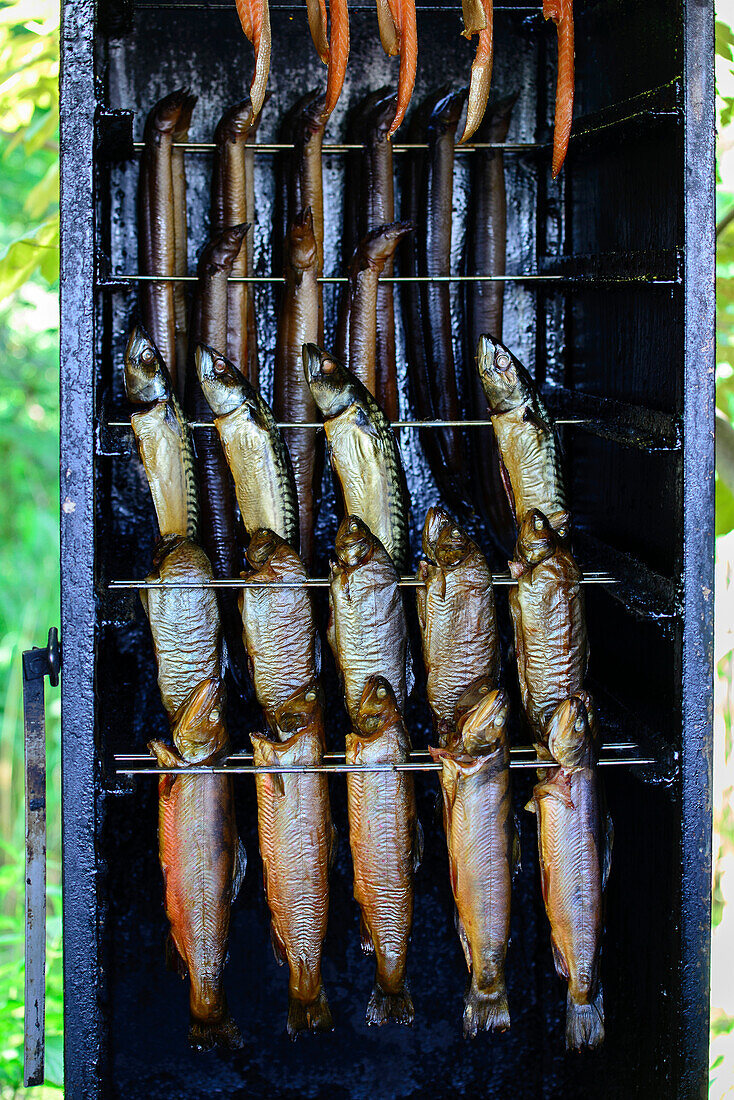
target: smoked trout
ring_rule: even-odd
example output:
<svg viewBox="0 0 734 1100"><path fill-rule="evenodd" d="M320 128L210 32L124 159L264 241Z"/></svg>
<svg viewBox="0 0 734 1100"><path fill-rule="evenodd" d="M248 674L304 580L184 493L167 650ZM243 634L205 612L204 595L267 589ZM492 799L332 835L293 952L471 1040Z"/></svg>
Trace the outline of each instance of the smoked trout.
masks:
<svg viewBox="0 0 734 1100"><path fill-rule="evenodd" d="M254 115L258 116L264 103L270 67L271 47L271 30L268 0L234 0L244 34L252 44L254 51L254 70L250 88L250 98Z"/></svg>
<svg viewBox="0 0 734 1100"><path fill-rule="evenodd" d="M216 235L233 226L255 223L254 169L252 144L261 116L254 116L251 100L247 98L228 110L218 124L214 135L215 153L212 177L211 210L211 233ZM258 384L258 356L254 290L252 284L227 282L227 347L221 349L256 389ZM254 273L254 250L252 233L248 233L231 267L231 276L252 277Z"/></svg>
<svg viewBox="0 0 734 1100"><path fill-rule="evenodd" d="M500 670L500 654L491 571L481 549L449 516L436 539L433 559L420 561L417 577L426 585L415 589L427 681L427 694L440 744L445 744L453 725L455 708L461 694L478 676L487 675L496 688ZM433 510L429 510L424 531L424 546L431 544L431 529L435 523Z"/></svg>
<svg viewBox="0 0 734 1100"><path fill-rule="evenodd" d="M548 724L548 751L559 767L548 767L526 808L536 813L542 892L551 930L551 941L557 974L568 983L566 1026L566 1046L570 1051L597 1047L604 1041L604 1010L599 965L603 927L603 897L610 869L613 828L601 794L596 764L596 749L585 706L580 698L572 697L559 704Z"/></svg>
<svg viewBox="0 0 734 1100"><path fill-rule="evenodd" d="M229 927L230 907L245 870L244 851L237 838L231 776L210 774L165 776L159 781L159 853L164 880L166 913L170 924L168 963L190 979L190 1044L203 1051L218 1045L232 1049L243 1045L239 1031L228 1014L222 981ZM150 623L158 669L158 684L171 727L174 749L159 741L148 745L161 767L184 767L214 762L228 751L229 744L224 715L226 696L223 682L221 628L215 590L200 585L212 580L212 570L204 551L189 539L169 534L158 543L149 582L163 582L171 587L141 590L141 599ZM173 588L176 581L199 587Z"/></svg>
<svg viewBox="0 0 734 1100"><path fill-rule="evenodd" d="M504 968L510 929L511 887L514 867L518 860L518 841L513 819L510 779L510 748L506 729L509 703L503 690L490 690L484 677L480 683L485 693L477 699L474 684L456 708L461 715L456 732L445 749L430 749L432 757L443 765L440 775L452 891L455 899L457 929L471 978L465 998L463 1028L465 1037L474 1037L481 1031L503 1031L510 1027Z"/></svg>
<svg viewBox="0 0 734 1100"><path fill-rule="evenodd" d="M377 0L378 26L383 49L388 56L395 56L399 54L400 62L395 114L389 128L388 137L392 136L401 125L412 97L416 78L418 43L415 0Z"/></svg>
<svg viewBox="0 0 734 1100"><path fill-rule="evenodd" d="M317 255L311 210L307 208L289 225L285 247L285 286L279 311L275 358L273 412L278 421L289 423L314 423L317 415L316 405L303 372L303 345L318 340L319 322L319 285L317 281ZM283 435L292 460L299 507L300 543L301 556L306 566L311 567L317 497L316 474L316 431L312 428L283 428Z"/></svg>
<svg viewBox="0 0 734 1100"><path fill-rule="evenodd" d="M307 579L307 573L299 556L281 537L269 530L257 530L252 535L247 551L247 560L251 571L242 575L250 587L244 587L239 598L244 643L253 684L258 701L265 711L275 711L306 683L315 679L319 671L318 640L310 589L297 583ZM295 587L276 587L284 582Z"/></svg>
<svg viewBox="0 0 734 1100"><path fill-rule="evenodd" d="M329 456L342 490L345 512L360 517L386 550L399 570L406 568L409 551L409 501L407 485L395 434L378 404L363 384L336 358L313 344L306 344L303 350L304 369L314 399L323 417Z"/></svg>
<svg viewBox="0 0 734 1100"><path fill-rule="evenodd" d="M381 675L390 683L402 713L413 684L412 666L409 655L406 617L394 565L382 545L358 517L347 515L341 523L336 540L337 564L331 564L328 639L341 675L347 709L351 720L355 723L366 682L372 676Z"/></svg>
<svg viewBox="0 0 734 1100"><path fill-rule="evenodd" d="M176 226L182 232L180 167L177 160L175 191L174 177L173 143L181 133L187 131L196 97L190 96L187 90L181 89L168 95L153 107L146 119L139 182L139 262L141 275L156 275L172 280L180 271L185 242L176 239ZM180 392L186 363L177 363L176 348L177 298L174 281L144 282L139 293L143 321L169 372L175 389Z"/></svg>
<svg viewBox="0 0 734 1100"><path fill-rule="evenodd" d="M407 949L411 931L413 911L413 877L422 859L423 835L416 813L413 777L405 771L347 772L347 790L350 844L354 869L354 894L361 911L362 950L376 957L376 977L366 1014L367 1023L379 1026L389 1021L411 1025L415 1014L406 978ZM399 764L409 761L410 742L393 690L385 678L372 675L365 684L354 721L355 728L346 738L346 764L353 765Z"/></svg>
<svg viewBox="0 0 734 1100"><path fill-rule="evenodd" d="M327 64L327 85L324 100L324 110L327 118L331 115L342 91L349 53L350 43L349 17L347 0L329 0L329 11L331 27L330 38L327 31L326 0L307 0L307 12L312 38L323 63Z"/></svg>
<svg viewBox="0 0 734 1100"><path fill-rule="evenodd" d="M215 416L214 422L234 481L237 499L246 531L250 534L261 528L266 528L276 533L294 547L298 546L298 517L297 494L291 460L270 408L257 392L232 364L210 347L199 345L195 353L196 370L204 395Z"/></svg>
<svg viewBox="0 0 734 1100"><path fill-rule="evenodd" d="M336 841L331 819L327 776L323 773L303 774L265 774L256 776L259 844L263 865L265 891L272 918L271 937L277 962L287 962L289 969L289 1005L286 1030L294 1040L301 1031L331 1031L332 1020L321 978L322 946L327 927L329 894L328 876ZM290 732L280 745L259 734L251 734L255 767L319 765L324 758L323 718L320 706L313 712L317 692L310 684L277 710L276 725Z"/></svg>
<svg viewBox="0 0 734 1100"><path fill-rule="evenodd" d="M130 335L125 352L125 387L128 398L132 403L147 405L146 410L132 414L131 423L139 454L149 483L161 535L176 534L196 539L199 517L195 466L189 428L174 394L170 376L156 348L143 328L135 325Z"/></svg>
<svg viewBox="0 0 734 1100"><path fill-rule="evenodd" d="M556 23L558 39L558 64L553 143L552 175L555 179L561 170L568 148L572 124L574 97L574 33L573 4L572 0L543 0L543 15L546 20L552 20Z"/></svg>
<svg viewBox="0 0 734 1100"><path fill-rule="evenodd" d="M467 142L475 133L482 121L488 101L493 65L493 0L480 0L480 3L464 1L464 20L465 28L462 34L468 39L478 33L478 42L474 61L472 65L465 128L459 143ZM466 18L469 12L479 18Z"/></svg>
<svg viewBox="0 0 734 1100"><path fill-rule="evenodd" d="M582 691L588 663L588 645L580 570L559 533L554 531L541 511L531 510L521 526L514 559L510 563L510 570L518 585L509 591L509 604L513 622L518 671L523 705L535 739L540 742L546 742L545 724L557 705L563 700Z"/></svg>
<svg viewBox="0 0 734 1100"><path fill-rule="evenodd" d="M481 335L477 350L477 367L486 396L499 449L507 492L519 528L531 509L539 509L556 529L569 526L560 449L552 420L527 371L500 341L488 335Z"/></svg>

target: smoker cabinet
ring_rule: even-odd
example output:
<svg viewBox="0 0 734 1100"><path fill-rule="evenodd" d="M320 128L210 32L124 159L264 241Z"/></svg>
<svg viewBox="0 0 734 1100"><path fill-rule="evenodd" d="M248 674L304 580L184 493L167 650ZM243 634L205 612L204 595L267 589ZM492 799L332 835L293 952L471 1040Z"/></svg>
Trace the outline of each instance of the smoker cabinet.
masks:
<svg viewBox="0 0 734 1100"><path fill-rule="evenodd" d="M111 580L146 576L156 531L148 491L127 434L107 427L125 409L122 381L123 341L135 308L137 152L145 114L161 95L186 85L199 95L190 141L209 142L218 118L249 86L252 54L228 0L64 0L62 37L61 479L63 690L63 796L66 1091L69 1098L120 1097L515 1097L693 1098L704 1095L707 1077L710 877L714 363L713 96L713 4L702 0L576 0L577 101L569 158L558 182L550 180L550 139L555 81L555 32L537 1L496 3L494 95L518 94L505 156L508 208L507 273L504 340L526 362L558 418L576 422L562 428L579 565L612 574L616 582L587 588L592 690L599 702L606 741L633 744L648 763L603 769L615 831L602 966L608 1037L601 1051L579 1057L564 1052L565 989L555 975L538 877L534 819L523 810L534 779L532 769L513 772L522 847L507 968L513 1029L503 1036L465 1042L460 1027L465 968L454 926L435 775L416 779L427 852L418 878L409 971L417 1018L412 1029L368 1029L363 1022L372 966L361 958L349 863L343 775L330 780L339 845L323 971L336 1023L334 1034L292 1045L285 1035L286 984L269 951L268 915L259 878L254 783L249 775L237 780L237 818L250 860L244 887L234 907L225 988L246 1043L234 1056L197 1055L186 1047L186 987L163 967L165 921L156 840L156 782L121 776L114 756L143 750L147 738L165 730L148 630L134 590L111 592ZM309 38L304 6L273 0L271 93L257 141L276 143L282 115L306 88L324 84L324 73ZM440 83L466 84L474 48L461 38L459 5L418 0L419 58L415 103ZM351 3L352 49L344 92L327 130L327 143L343 140L347 111L366 90L397 81L396 65L382 55L372 3ZM278 156L256 156L256 271L275 276ZM187 155L190 269L207 237L210 153L193 147ZM339 273L345 157L325 152L326 274ZM426 507L437 499L414 433L402 435L413 506L413 552ZM278 287L264 282L257 289L264 394L271 384ZM460 270L465 213L472 200L469 154L456 159L456 271ZM258 720L251 702L230 691L229 716L235 747ZM334 496L326 493L319 549L322 576L335 530ZM331 748L345 733L332 670L327 668ZM417 695L408 716L415 744L424 748L429 736L425 706ZM325 287L327 342L334 334L337 289ZM407 415L404 342L398 330L403 410Z"/></svg>

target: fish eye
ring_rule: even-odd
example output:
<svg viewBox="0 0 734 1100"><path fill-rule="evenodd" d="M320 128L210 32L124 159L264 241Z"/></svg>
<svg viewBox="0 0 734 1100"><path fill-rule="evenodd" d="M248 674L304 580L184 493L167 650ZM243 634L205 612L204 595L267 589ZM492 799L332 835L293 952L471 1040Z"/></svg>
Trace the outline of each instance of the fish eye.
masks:
<svg viewBox="0 0 734 1100"><path fill-rule="evenodd" d="M533 526L536 531L541 531L544 526L544 521L540 515L536 515L533 519Z"/></svg>
<svg viewBox="0 0 734 1100"><path fill-rule="evenodd" d="M504 719L502 715L499 715L494 718L493 723L494 727L500 727L504 724Z"/></svg>
<svg viewBox="0 0 734 1100"><path fill-rule="evenodd" d="M210 723L215 723L219 721L220 717L220 713L219 709L215 708L210 711L209 717Z"/></svg>
<svg viewBox="0 0 734 1100"><path fill-rule="evenodd" d="M377 694L378 698L382 699L386 697L387 693L387 689L381 684L377 689Z"/></svg>
<svg viewBox="0 0 734 1100"><path fill-rule="evenodd" d="M332 360L323 360L321 367L323 374L330 374L334 372L336 368L336 363Z"/></svg>
<svg viewBox="0 0 734 1100"><path fill-rule="evenodd" d="M213 362L213 368L216 373L220 374L225 372L226 368L226 364L223 358L216 358Z"/></svg>
<svg viewBox="0 0 734 1100"><path fill-rule="evenodd" d="M504 353L498 353L496 360L496 364L498 368L503 371L509 367L510 363L510 358L508 354Z"/></svg>
<svg viewBox="0 0 734 1100"><path fill-rule="evenodd" d="M150 346L146 346L141 353L141 361L147 364L152 363L155 359L155 352Z"/></svg>
<svg viewBox="0 0 734 1100"><path fill-rule="evenodd" d="M459 538L461 534L461 532L458 528L454 527L451 533L453 538Z"/></svg>
<svg viewBox="0 0 734 1100"><path fill-rule="evenodd" d="M482 684L479 688L479 692L483 695L487 693L489 689L488 690L488 685L484 684Z"/></svg>
<svg viewBox="0 0 734 1100"><path fill-rule="evenodd" d="M316 699L316 694L312 691L308 691L305 697L307 702L314 702Z"/></svg>
<svg viewBox="0 0 734 1100"><path fill-rule="evenodd" d="M579 732L583 730L585 725L583 717L579 716L575 722L575 729Z"/></svg>

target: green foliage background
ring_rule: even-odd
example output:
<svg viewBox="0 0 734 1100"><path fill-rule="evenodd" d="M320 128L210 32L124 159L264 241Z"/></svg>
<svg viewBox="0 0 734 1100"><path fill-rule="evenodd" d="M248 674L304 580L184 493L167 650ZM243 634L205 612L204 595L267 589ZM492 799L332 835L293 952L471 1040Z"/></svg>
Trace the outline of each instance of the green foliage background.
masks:
<svg viewBox="0 0 734 1100"><path fill-rule="evenodd" d="M57 310L58 240L58 10L54 0L0 1L0 462L4 489L0 499L0 688L0 1100L6 1100L22 1091L23 901L23 758L20 656L24 648L44 642L48 627L58 623L58 335ZM734 527L734 171L718 177L717 348L717 535L725 537ZM47 711L49 856L46 1086L30 1091L37 1097L59 1096L62 1085L62 1014L59 773L59 710L57 693L51 692ZM717 103L721 152L734 144L734 0L719 0L717 7L717 78L722 86ZM734 1088L734 1041L723 1047L720 1039L734 1034L734 1018L715 1008L712 1019L712 1097L731 1095ZM734 821L727 787L715 812L717 868L714 884L714 927L721 925L725 905L719 869L734 852ZM732 645L719 654L717 693L723 687L724 708L717 718L722 759L729 765L732 757Z"/></svg>

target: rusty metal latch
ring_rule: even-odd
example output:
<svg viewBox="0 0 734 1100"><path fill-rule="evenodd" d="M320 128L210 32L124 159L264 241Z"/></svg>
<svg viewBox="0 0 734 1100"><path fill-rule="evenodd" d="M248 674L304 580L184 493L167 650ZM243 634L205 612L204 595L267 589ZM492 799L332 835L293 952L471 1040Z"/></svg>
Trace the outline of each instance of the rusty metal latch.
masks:
<svg viewBox="0 0 734 1100"><path fill-rule="evenodd" d="M60 669L60 650L57 628L50 628L46 648L34 648L23 653L23 690L25 769L25 977L24 1014L24 1087L42 1084L44 1079L46 925L46 745L44 681L47 675L52 686L58 686Z"/></svg>

